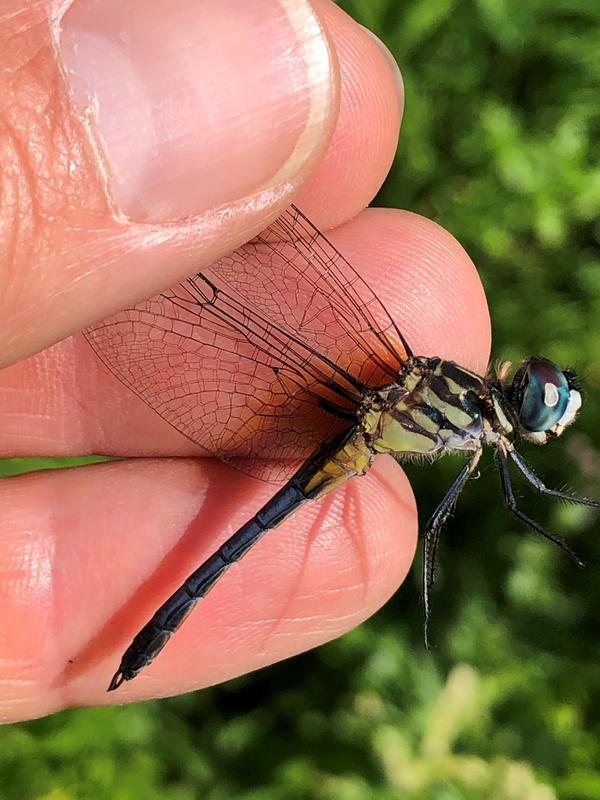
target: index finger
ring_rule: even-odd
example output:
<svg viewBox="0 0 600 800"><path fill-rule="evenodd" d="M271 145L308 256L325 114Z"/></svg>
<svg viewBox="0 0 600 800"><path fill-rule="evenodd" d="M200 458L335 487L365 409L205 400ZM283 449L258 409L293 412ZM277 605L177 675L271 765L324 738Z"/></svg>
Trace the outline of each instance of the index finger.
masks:
<svg viewBox="0 0 600 800"><path fill-rule="evenodd" d="M449 358L478 371L485 370L490 350L490 323L485 298L477 272L467 253L451 235L433 222L410 212L369 209L351 221L328 233L328 237L350 261L380 298L400 327L415 353ZM199 455L198 449L153 412L110 374L81 337L74 337L36 356L0 372L0 449L7 456L65 456L98 453L117 455Z"/></svg>

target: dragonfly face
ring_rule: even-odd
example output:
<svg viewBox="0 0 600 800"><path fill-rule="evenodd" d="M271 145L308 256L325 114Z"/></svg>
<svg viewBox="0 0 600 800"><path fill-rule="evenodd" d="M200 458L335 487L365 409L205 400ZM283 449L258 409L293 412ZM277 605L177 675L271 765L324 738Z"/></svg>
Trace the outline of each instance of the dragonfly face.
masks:
<svg viewBox="0 0 600 800"><path fill-rule="evenodd" d="M582 402L574 374L541 357L525 359L509 382L505 365L497 377L481 376L441 358L415 356L396 323L358 273L298 209L292 206L259 237L171 290L90 327L84 336L110 371L175 428L205 450L264 480L285 481L272 498L204 563L168 598L127 647L109 690L136 676L161 650L201 597L268 531L281 523L303 503L320 497L355 476L365 474L377 453L432 457L451 452L465 453L468 459L423 531L424 552L423 565L426 644L435 561L441 528L479 460L485 444L494 447L505 501L512 514L539 534L553 541L578 560L568 546L518 509L507 466L510 459L536 491L597 508L598 502L547 488L514 447L513 437L541 444L558 435L574 421ZM300 468L289 468L290 458L304 459Z"/></svg>
<svg viewBox="0 0 600 800"><path fill-rule="evenodd" d="M537 444L544 444L551 438L560 436L566 427L574 422L582 404L582 399L575 372L563 370L547 359L539 357L532 357L522 362L517 370L507 394L513 417L516 421L518 430L523 438Z"/></svg>

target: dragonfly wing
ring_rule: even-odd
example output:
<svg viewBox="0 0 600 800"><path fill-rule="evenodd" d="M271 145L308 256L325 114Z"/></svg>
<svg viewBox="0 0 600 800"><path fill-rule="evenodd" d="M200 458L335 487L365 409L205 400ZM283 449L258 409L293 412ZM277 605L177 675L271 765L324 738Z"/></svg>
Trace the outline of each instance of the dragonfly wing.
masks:
<svg viewBox="0 0 600 800"><path fill-rule="evenodd" d="M351 399L352 386L316 355L224 291L217 288L206 275L198 275L168 291L91 326L83 334L109 370L175 428L205 450L254 475L271 480L285 479L294 469L298 459L305 458L325 439L343 424L320 406L323 401L335 402L351 413L356 406Z"/></svg>
<svg viewBox="0 0 600 800"><path fill-rule="evenodd" d="M297 209L291 209L260 236L198 275L159 295L91 326L83 334L109 370L182 434L209 452L262 479L283 480L323 441L349 425L367 386L373 387L393 380L407 352L397 329L377 299L351 267Z"/></svg>
<svg viewBox="0 0 600 800"><path fill-rule="evenodd" d="M217 275L255 307L287 329L296 332L309 344L368 386L376 386L396 379L402 362L411 352L407 342L379 299L347 260L298 208L292 205L260 235L230 255L215 263L212 268Z"/></svg>

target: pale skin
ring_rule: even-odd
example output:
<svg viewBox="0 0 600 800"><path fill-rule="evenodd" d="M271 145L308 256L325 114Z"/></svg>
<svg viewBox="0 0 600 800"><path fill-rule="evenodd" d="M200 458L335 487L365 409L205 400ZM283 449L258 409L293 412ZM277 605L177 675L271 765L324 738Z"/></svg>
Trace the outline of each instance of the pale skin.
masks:
<svg viewBox="0 0 600 800"><path fill-rule="evenodd" d="M69 471L39 473L0 482L0 643L0 719L10 721L40 716L68 706L121 702L170 695L211 685L281 659L341 635L376 611L403 581L411 565L417 541L417 510L407 478L392 460L381 456L367 477L353 480L324 501L308 504L249 553L202 602L154 664L130 684L107 696L106 686L132 636L173 588L274 492L274 486L245 477L216 460L199 456L198 450L108 374L77 332L98 317L167 288L260 230L293 199L330 238L382 297L416 353L446 357L483 372L489 358L490 324L482 288L472 262L455 239L432 221L405 211L365 209L383 182L396 148L403 103L395 73L378 45L359 25L327 0L312 3L330 39L332 86L340 85L317 147L282 190L262 194L259 202L238 202L224 223L210 210L181 225L177 247L166 236L149 242L140 226L118 220L104 195L101 169L67 93L61 90L54 53L41 47L36 59L12 59L16 51L0 45L0 68L24 78L0 87L0 120L14 131L33 122L20 113L25 91L37 93L38 109L51 109L51 125L36 127L36 145L14 158L10 142L0 141L0 167L18 177L20 201L0 218L0 318L2 322L0 388L0 453L4 456L63 456L96 453L145 457ZM76 151L81 158L77 179L67 185L60 165ZM14 13L0 18L0 44L13 35ZM36 15L30 2L11 0L12 12Z"/></svg>

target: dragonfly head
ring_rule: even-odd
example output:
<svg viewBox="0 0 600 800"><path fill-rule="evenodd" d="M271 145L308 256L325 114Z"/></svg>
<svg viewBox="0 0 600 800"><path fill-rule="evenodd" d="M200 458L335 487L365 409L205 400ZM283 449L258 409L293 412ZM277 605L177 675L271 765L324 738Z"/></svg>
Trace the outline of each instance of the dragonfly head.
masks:
<svg viewBox="0 0 600 800"><path fill-rule="evenodd" d="M523 361L518 368L511 383L505 390L520 435L527 440L539 444L544 444L551 438L559 436L575 419L581 407L582 397L575 373L571 371L562 369L551 361L541 357L530 357Z"/></svg>

